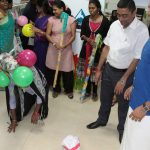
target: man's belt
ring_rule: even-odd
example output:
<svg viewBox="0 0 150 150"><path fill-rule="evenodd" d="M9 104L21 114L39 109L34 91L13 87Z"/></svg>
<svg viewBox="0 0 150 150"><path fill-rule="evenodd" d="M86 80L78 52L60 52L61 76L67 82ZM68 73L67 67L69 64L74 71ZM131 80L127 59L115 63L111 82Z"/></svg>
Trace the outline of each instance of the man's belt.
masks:
<svg viewBox="0 0 150 150"><path fill-rule="evenodd" d="M119 69L112 66L108 63L107 64L113 71L120 72L126 72L128 70L126 69Z"/></svg>

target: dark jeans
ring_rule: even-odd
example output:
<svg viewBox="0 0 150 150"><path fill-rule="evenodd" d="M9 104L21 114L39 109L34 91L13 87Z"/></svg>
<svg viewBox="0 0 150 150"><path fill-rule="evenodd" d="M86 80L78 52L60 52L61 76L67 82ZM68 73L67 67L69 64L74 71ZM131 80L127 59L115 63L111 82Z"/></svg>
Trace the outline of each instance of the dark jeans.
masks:
<svg viewBox="0 0 150 150"><path fill-rule="evenodd" d="M99 111L99 116L97 120L97 121L102 123L107 124L109 117L111 109L112 101L114 94L114 89L116 85L116 84L121 78L125 72L126 70L119 70L112 68L107 62L106 64L102 75L101 90L100 97L101 105ZM124 99L124 93L127 88L132 85L133 79L133 73L128 79L126 83L125 87L123 91L124 92L119 95L117 95L118 105L118 117L119 123L117 128L119 133L121 133L122 134L124 130L124 124L126 119L129 103L128 101Z"/></svg>
<svg viewBox="0 0 150 150"><path fill-rule="evenodd" d="M66 93L71 93L73 92L74 80L74 76L73 71L67 72L59 71L58 74L56 86L53 90L54 91L60 93L61 91L61 78L62 76L63 86ZM46 76L48 83L49 86L53 86L53 83L55 74L55 70L49 69L47 67L47 74L46 72L47 78Z"/></svg>

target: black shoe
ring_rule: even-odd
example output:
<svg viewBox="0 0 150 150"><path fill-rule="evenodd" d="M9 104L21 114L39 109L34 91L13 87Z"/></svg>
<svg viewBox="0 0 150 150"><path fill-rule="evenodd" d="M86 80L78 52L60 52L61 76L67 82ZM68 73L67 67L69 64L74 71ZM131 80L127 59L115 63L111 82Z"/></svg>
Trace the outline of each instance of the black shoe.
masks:
<svg viewBox="0 0 150 150"><path fill-rule="evenodd" d="M121 133L119 133L119 142L121 143L122 142L123 134Z"/></svg>
<svg viewBox="0 0 150 150"><path fill-rule="evenodd" d="M97 122L96 120L95 122L91 123L88 125L87 126L88 129L93 129L97 128L101 126L101 127L106 126L106 124Z"/></svg>
<svg viewBox="0 0 150 150"><path fill-rule="evenodd" d="M73 97L73 93L68 93L68 97L69 99L73 99L74 95Z"/></svg>

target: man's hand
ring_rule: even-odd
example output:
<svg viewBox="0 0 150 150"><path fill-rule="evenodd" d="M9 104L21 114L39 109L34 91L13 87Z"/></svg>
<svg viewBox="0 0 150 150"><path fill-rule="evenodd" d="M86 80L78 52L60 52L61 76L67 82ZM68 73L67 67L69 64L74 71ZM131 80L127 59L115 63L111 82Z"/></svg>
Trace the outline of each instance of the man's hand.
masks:
<svg viewBox="0 0 150 150"><path fill-rule="evenodd" d="M124 99L129 100L132 92L133 86L131 86L127 89L126 90L124 94Z"/></svg>
<svg viewBox="0 0 150 150"><path fill-rule="evenodd" d="M119 80L116 85L114 91L114 92L116 95L120 95L122 93L125 86L126 82L125 80Z"/></svg>
<svg viewBox="0 0 150 150"><path fill-rule="evenodd" d="M95 78L95 84L97 85L99 80L101 79L102 71L100 69L96 69Z"/></svg>
<svg viewBox="0 0 150 150"><path fill-rule="evenodd" d="M129 116L132 120L137 121L141 121L144 117L146 114L145 109L144 111L143 105L142 105L138 107L134 110L133 111Z"/></svg>

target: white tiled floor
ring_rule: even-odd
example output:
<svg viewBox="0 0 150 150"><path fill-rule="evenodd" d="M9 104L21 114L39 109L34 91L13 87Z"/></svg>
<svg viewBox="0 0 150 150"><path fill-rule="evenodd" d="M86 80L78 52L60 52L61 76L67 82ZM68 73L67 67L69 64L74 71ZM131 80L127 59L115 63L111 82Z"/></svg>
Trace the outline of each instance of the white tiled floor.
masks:
<svg viewBox="0 0 150 150"><path fill-rule="evenodd" d="M116 129L117 123L117 106L113 107L108 125L105 127L98 128L93 130L86 129L87 124L93 121L97 118L97 114L99 107L99 102L93 102L90 100L83 104L79 103L79 95L77 92L73 100L68 99L68 97L64 95L60 95L57 99L52 99L51 92L49 98L49 114L48 118L44 121L45 125L43 125L40 123L37 125L32 125L30 122L31 113L20 122L16 132L9 134L7 130L9 118L6 111L5 96L4 92L0 92L0 150L62 150L61 144L62 140L69 134L74 135L79 137L81 145L81 150L119 150L118 134Z"/></svg>

